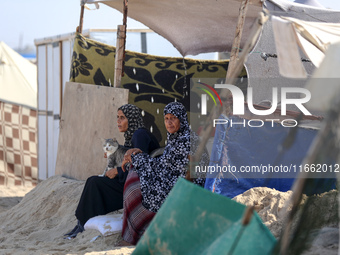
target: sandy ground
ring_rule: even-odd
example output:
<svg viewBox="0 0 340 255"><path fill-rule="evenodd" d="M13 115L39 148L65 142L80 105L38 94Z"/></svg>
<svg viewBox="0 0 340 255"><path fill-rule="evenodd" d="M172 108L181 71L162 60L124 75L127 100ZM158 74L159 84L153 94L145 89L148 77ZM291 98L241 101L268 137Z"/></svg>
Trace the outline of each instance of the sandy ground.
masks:
<svg viewBox="0 0 340 255"><path fill-rule="evenodd" d="M322 194L311 196L308 205L306 212L307 216L301 217L307 226L307 228L313 224L313 240L307 240L306 243L310 247L301 254L305 255L317 255L321 254L334 255L338 254L339 240L339 228L338 205L338 192L334 190ZM246 205L253 206L261 218L263 222L269 229L276 238L280 237L281 232L285 225L287 220L287 214L291 211L292 207L290 203L290 198L292 194L292 191L282 192L268 188L261 187L251 189L236 197L233 200ZM302 201L300 208L307 204L307 196L302 196ZM293 223L293 228L296 229L298 225L298 218L294 218ZM295 245L299 245L298 240Z"/></svg>
<svg viewBox="0 0 340 255"><path fill-rule="evenodd" d="M0 197L0 254L108 254L131 254L135 247L123 247L115 248L116 243L120 241L120 234L113 235L105 237L99 236L100 232L96 230L87 230L77 236L77 238L70 240L65 240L62 236L76 225L76 221L74 213L85 181L80 181L64 178L59 176L55 176L38 184L34 189L30 188L19 188L1 187Z"/></svg>
<svg viewBox="0 0 340 255"><path fill-rule="evenodd" d="M134 247L115 247L121 239L120 234L103 237L98 230L87 230L80 234L73 240L64 240L63 235L74 227L76 223L74 212L85 182L70 179L59 176L54 176L38 184L36 188L14 187L0 187L0 254L125 254L132 254ZM286 219L286 212L292 210L288 202L292 191L282 192L267 188L254 188L238 196L234 200L247 205L253 205L266 226L268 227L275 237L279 236ZM315 235L314 241L309 249L303 253L304 255L329 254L337 254L338 250L339 236L337 209L337 192L331 191L320 196L315 196L315 200L309 208L307 213L314 214L322 214L327 220L318 222L318 230Z"/></svg>

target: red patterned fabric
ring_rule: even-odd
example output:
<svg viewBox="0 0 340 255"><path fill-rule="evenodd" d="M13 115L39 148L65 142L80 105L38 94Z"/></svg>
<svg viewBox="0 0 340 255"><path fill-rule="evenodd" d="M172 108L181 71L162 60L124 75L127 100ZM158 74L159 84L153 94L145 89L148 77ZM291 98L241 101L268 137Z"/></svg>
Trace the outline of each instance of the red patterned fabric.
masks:
<svg viewBox="0 0 340 255"><path fill-rule="evenodd" d="M148 210L142 205L142 196L140 188L140 181L137 173L130 170L124 187L124 206L123 223L122 236L124 240L134 245L138 242L144 232L155 215L155 213Z"/></svg>
<svg viewBox="0 0 340 255"><path fill-rule="evenodd" d="M25 107L3 102L0 101L0 185L13 186L36 186L38 178L37 155L37 111Z"/></svg>

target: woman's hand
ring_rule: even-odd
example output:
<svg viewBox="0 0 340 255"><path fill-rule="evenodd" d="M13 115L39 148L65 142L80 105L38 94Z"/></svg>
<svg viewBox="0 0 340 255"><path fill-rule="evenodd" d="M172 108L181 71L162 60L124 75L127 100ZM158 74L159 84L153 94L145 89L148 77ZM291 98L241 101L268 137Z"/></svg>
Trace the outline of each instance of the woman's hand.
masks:
<svg viewBox="0 0 340 255"><path fill-rule="evenodd" d="M109 170L105 173L105 177L106 176L111 179L115 178L118 174L118 172L117 168L113 168Z"/></svg>
<svg viewBox="0 0 340 255"><path fill-rule="evenodd" d="M125 166L125 164L130 163L131 163L131 154L135 154L134 155L143 152L138 148L133 148L126 151L126 152L124 156L124 158L122 164L122 168L124 172L126 171Z"/></svg>

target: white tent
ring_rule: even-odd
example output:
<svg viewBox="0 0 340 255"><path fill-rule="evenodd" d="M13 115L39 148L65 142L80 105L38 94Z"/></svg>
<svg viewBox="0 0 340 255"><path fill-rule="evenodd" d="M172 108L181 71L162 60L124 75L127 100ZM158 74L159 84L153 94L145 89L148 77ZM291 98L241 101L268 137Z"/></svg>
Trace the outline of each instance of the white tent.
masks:
<svg viewBox="0 0 340 255"><path fill-rule="evenodd" d="M37 182L37 173L38 175L37 163L37 69L35 65L22 57L3 42L0 42L0 185L12 186L14 185L18 186L22 185L27 186L35 185Z"/></svg>
<svg viewBox="0 0 340 255"><path fill-rule="evenodd" d="M272 21L274 31L276 48L278 53L278 58L281 76L296 78L306 78L306 73L303 67L297 45L302 49L304 53L316 67L319 67L324 57L325 52L330 45L340 41L340 23L329 23L305 21L289 17L277 17L273 16Z"/></svg>
<svg viewBox="0 0 340 255"><path fill-rule="evenodd" d="M277 46L275 43L273 24L273 19L271 19L264 25L262 33L255 47L249 55L246 63L245 64L248 72L249 84L255 92L253 95L255 103L259 104L260 102L272 99L272 87L274 83L278 88L290 86L297 87L302 87L305 85L306 79L293 79L284 77L280 74L278 62L279 55ZM290 17L305 21L311 22L336 23L340 23L340 11L322 8L291 2L287 0L267 0L265 3L267 9L271 15L279 17ZM300 66L302 64L306 72L307 78L310 77L317 67L312 63L303 51L299 50L300 54ZM262 55L266 54L270 57L266 59L262 59ZM292 49L288 47L286 50L285 55ZM312 111L312 114L320 115L321 113ZM277 54L277 58L269 56Z"/></svg>
<svg viewBox="0 0 340 255"><path fill-rule="evenodd" d="M295 0L294 3L302 4L316 7L321 8L325 8L324 6L320 4L317 0Z"/></svg>
<svg viewBox="0 0 340 255"><path fill-rule="evenodd" d="M24 106L35 109L37 108L37 69L36 65L32 63L13 50L3 42L0 42L0 101L11 103Z"/></svg>

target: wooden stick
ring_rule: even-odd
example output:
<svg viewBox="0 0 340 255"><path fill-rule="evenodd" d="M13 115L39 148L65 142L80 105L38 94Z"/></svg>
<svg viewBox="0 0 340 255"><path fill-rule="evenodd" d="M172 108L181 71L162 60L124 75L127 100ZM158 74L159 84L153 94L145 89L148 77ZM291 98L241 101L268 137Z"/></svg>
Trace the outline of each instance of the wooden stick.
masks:
<svg viewBox="0 0 340 255"><path fill-rule="evenodd" d="M83 24L84 10L85 4L83 3L82 2L80 15L79 28L78 26L77 32L81 34L83 29Z"/></svg>
<svg viewBox="0 0 340 255"><path fill-rule="evenodd" d="M126 27L127 23L127 19L128 5L128 0L122 0L124 1L123 5L124 3L123 12L123 25L125 25Z"/></svg>
<svg viewBox="0 0 340 255"><path fill-rule="evenodd" d="M242 219L242 224L243 226L247 226L250 222L254 211L254 206L247 206Z"/></svg>
<svg viewBox="0 0 340 255"><path fill-rule="evenodd" d="M62 55L63 49L63 45L62 41L59 41L59 76L59 120L60 122L62 110L63 98L63 53Z"/></svg>
<svg viewBox="0 0 340 255"><path fill-rule="evenodd" d="M280 254L284 255L288 254L289 250L288 251L291 240L291 231L294 217L296 214L300 205L302 196L306 185L307 178L311 178L311 172L304 171L300 173L293 185L292 190L293 192L289 202L292 204L292 208L290 212L282 235L280 249ZM327 141L327 137L332 130L332 125L334 125L332 120L340 118L339 115L340 100L333 100L336 102L332 102L332 108L328 111L327 116L315 139L313 141L307 154L302 163L302 166L309 165L315 163L321 151L325 149ZM340 137L336 137L333 139L337 139Z"/></svg>
<svg viewBox="0 0 340 255"><path fill-rule="evenodd" d="M121 86L121 79L124 75L124 68L125 50L126 38L127 18L128 6L128 2L127 0L123 0L123 25L118 25L117 28L117 36L116 49L115 62L114 83L114 87L118 88L119 87Z"/></svg>
<svg viewBox="0 0 340 255"><path fill-rule="evenodd" d="M260 12L258 17L254 24L254 25L246 43L239 59L233 71L229 76L231 77L226 80L226 84L233 84L236 78L243 68L243 65L246 60L248 54L251 50L255 44L257 40L260 33L261 33L263 24L270 18L265 11ZM203 152L205 146L210 136L213 126L212 127L213 119L217 118L223 112L228 112L227 100L223 100L223 109L218 105L214 106L208 117L204 128L202 131L202 137L201 142L195 154L192 158L192 162L198 162ZM220 97L227 99L228 94L230 90L224 89L221 92Z"/></svg>
<svg viewBox="0 0 340 255"><path fill-rule="evenodd" d="M117 30L117 39L116 48L115 63L114 82L114 87L118 88L119 87L121 86L121 81L123 70L124 55L125 49L126 25L118 25Z"/></svg>
<svg viewBox="0 0 340 255"><path fill-rule="evenodd" d="M246 62L248 54L251 51L255 44L262 30L264 23L268 21L269 17L268 12L264 10L260 12L258 17L254 24L254 25L246 43L245 42L244 48L236 64L235 68L234 68L229 76L226 81L226 84L233 84L241 71L242 71L244 63Z"/></svg>
<svg viewBox="0 0 340 255"><path fill-rule="evenodd" d="M253 214L254 208L254 206L247 206L245 209L245 211L242 220L242 225L240 230L237 234L236 238L235 238L233 243L228 253L228 255L233 255L235 250L239 243L239 241L240 241L245 229L250 222Z"/></svg>
<svg viewBox="0 0 340 255"><path fill-rule="evenodd" d="M239 10L238 22L237 23L235 35L231 51L230 57L230 61L228 67L226 78L230 78L231 73L232 74L236 64L240 46L244 24L246 16L246 13L248 8L249 0L243 0L241 4L241 6Z"/></svg>
<svg viewBox="0 0 340 255"><path fill-rule="evenodd" d="M124 75L125 57L125 52L126 40L127 22L128 6L128 0L122 0L124 1L123 14L123 24L125 27L124 43L123 48L124 48L123 53L122 72L121 73L122 78Z"/></svg>

